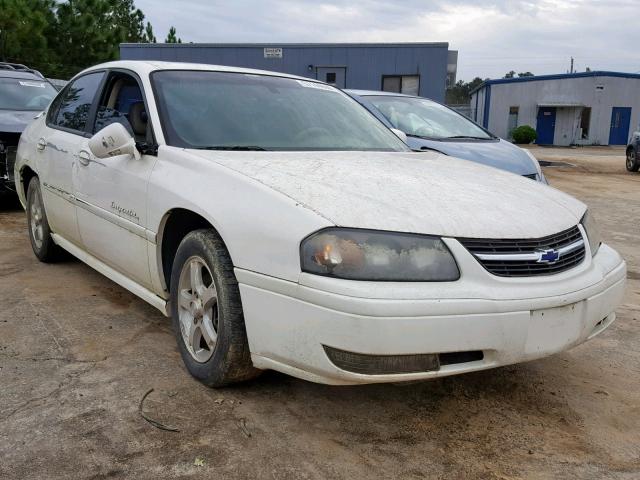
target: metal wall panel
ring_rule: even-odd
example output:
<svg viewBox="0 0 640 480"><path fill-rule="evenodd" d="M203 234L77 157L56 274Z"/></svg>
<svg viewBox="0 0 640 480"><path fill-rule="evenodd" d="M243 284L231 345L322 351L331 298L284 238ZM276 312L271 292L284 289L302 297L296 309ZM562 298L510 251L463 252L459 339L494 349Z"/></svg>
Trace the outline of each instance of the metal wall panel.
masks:
<svg viewBox="0 0 640 480"><path fill-rule="evenodd" d="M424 44L120 44L120 55L122 60L157 60L204 63L262 69L315 78L317 67L346 67L346 88L380 90L383 75L420 75L420 95L439 101L444 101L447 72L448 43L426 43ZM282 58L264 58L264 48L282 48Z"/></svg>

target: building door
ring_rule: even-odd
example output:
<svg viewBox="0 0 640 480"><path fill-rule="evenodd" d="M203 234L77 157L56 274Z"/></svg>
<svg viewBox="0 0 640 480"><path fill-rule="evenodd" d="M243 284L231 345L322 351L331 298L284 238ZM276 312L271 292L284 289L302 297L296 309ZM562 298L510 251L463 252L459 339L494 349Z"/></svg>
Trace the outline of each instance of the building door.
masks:
<svg viewBox="0 0 640 480"><path fill-rule="evenodd" d="M346 88L346 67L316 67L316 78L321 81L325 82L338 88Z"/></svg>
<svg viewBox="0 0 640 480"><path fill-rule="evenodd" d="M536 128L537 132L537 138L536 143L540 145L553 145L556 119L556 107L539 107L538 111Z"/></svg>
<svg viewBox="0 0 640 480"><path fill-rule="evenodd" d="M628 140L631 115L631 107L613 107L611 120L609 141L609 145L626 145Z"/></svg>

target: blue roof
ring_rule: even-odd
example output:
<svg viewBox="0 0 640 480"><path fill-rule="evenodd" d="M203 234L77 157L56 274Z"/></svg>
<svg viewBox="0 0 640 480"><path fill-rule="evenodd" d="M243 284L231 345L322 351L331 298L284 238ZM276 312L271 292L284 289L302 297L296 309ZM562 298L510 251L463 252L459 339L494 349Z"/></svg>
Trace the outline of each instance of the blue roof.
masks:
<svg viewBox="0 0 640 480"><path fill-rule="evenodd" d="M487 80L471 91L470 94L472 94L488 85L492 85L508 83L513 83L537 81L552 80L558 80L591 77L614 77L623 78L640 79L640 74L620 72L602 71L592 71L590 72L585 72L561 74L544 75L524 77L520 77L496 79Z"/></svg>

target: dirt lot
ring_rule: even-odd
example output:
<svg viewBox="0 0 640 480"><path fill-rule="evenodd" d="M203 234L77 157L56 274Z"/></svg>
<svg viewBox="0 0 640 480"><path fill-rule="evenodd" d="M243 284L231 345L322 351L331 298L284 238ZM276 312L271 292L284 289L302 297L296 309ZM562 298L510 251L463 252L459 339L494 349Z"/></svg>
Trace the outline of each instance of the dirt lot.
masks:
<svg viewBox="0 0 640 480"><path fill-rule="evenodd" d="M183 368L167 318L78 261L46 266L37 262L27 241L25 215L16 207L0 207L0 479L89 478L266 478L281 479L370 478L574 479L640 479L640 175L626 174L622 149L596 148L590 149L535 149L538 158L572 163L576 166L545 169L551 184L582 199L593 209L608 242L621 252L629 264L629 285L618 319L608 331L587 344L545 360L463 376L404 386L331 387L316 385L271 372L252 383L222 390L209 390L190 378ZM180 432L159 431L141 418L138 410L141 397L150 388L156 389L145 401L145 410L151 417L178 428Z"/></svg>

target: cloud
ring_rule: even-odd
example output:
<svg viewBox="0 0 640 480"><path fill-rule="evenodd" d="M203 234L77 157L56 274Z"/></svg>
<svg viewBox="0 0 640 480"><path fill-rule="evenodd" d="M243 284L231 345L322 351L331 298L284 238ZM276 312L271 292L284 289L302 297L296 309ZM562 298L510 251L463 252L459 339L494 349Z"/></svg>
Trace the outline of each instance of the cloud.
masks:
<svg viewBox="0 0 640 480"><path fill-rule="evenodd" d="M239 42L411 42L448 41L451 48L459 50L459 78L499 77L510 70L531 71L537 74L565 72L569 67L570 56L574 56L578 70L589 68L640 72L640 52L632 46L637 43L640 6L636 0L555 0L492 0L407 1L395 2L375 0L346 1L334 0L263 0L215 1L201 0L137 0L136 4L153 24L158 40L163 40L170 26L174 25L183 41L218 43Z"/></svg>

